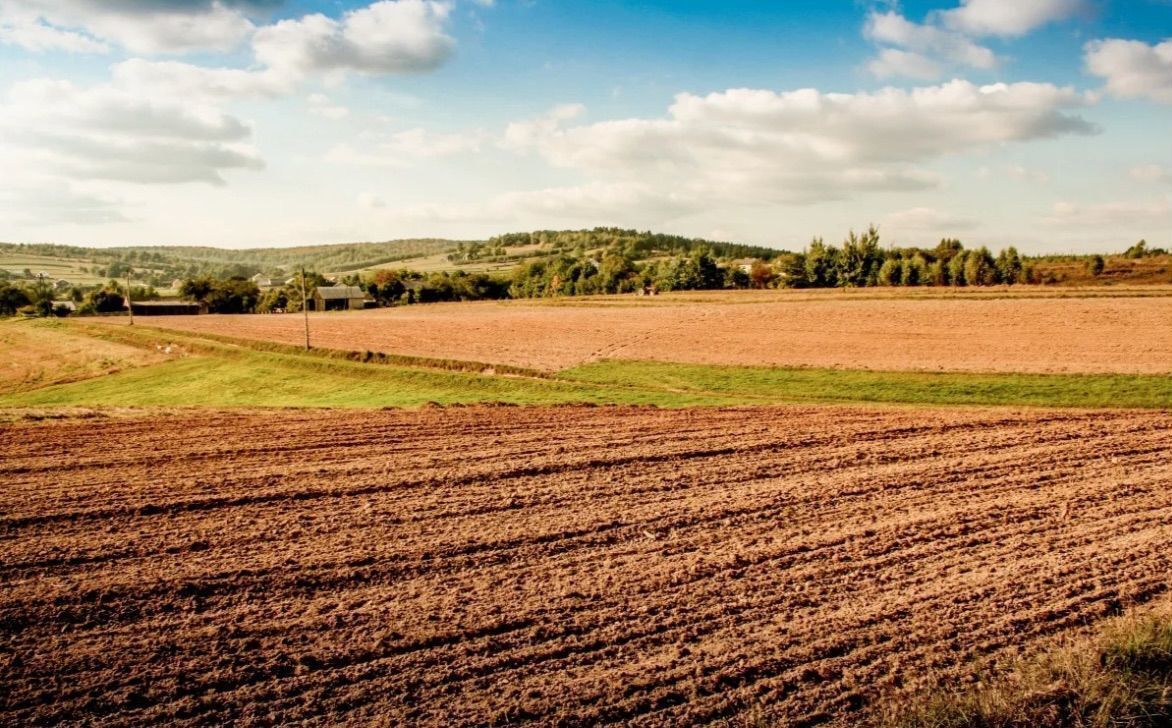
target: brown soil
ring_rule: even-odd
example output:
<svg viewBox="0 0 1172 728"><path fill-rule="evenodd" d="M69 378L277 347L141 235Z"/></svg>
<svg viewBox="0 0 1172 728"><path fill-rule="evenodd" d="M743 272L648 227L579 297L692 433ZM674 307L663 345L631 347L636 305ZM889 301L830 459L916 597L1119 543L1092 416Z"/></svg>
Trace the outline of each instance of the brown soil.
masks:
<svg viewBox="0 0 1172 728"><path fill-rule="evenodd" d="M877 696L934 675L956 678L1054 635L1166 592L1172 561L1172 417L1169 413L825 408L702 409L477 407L355 414L338 412L218 413L0 424L0 725L207 725L687 725L768 718L790 725L848 722Z"/></svg>
<svg viewBox="0 0 1172 728"><path fill-rule="evenodd" d="M490 362L556 370L602 359L637 359L712 364L836 367L856 369L995 372L1172 373L1172 297L1039 298L1031 290L992 299L989 293L936 297L899 297L889 293L746 292L737 295L691 296L651 300L628 297L580 301L558 306L527 302L441 304L312 316L312 338L319 347ZM161 317L143 322L148 325L297 344L304 342L303 320L297 315Z"/></svg>

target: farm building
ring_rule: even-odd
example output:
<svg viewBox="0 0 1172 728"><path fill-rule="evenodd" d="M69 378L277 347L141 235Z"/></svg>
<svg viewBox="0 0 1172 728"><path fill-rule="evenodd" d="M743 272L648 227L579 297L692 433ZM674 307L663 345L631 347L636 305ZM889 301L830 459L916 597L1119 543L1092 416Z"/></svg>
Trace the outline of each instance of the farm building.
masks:
<svg viewBox="0 0 1172 728"><path fill-rule="evenodd" d="M282 281L280 279L267 276L260 274L256 274L249 279L260 288L267 288L276 287L282 285Z"/></svg>
<svg viewBox="0 0 1172 728"><path fill-rule="evenodd" d="M341 310L363 310L366 294L362 289L356 286L328 286L317 288L314 293L312 310L318 311Z"/></svg>
<svg viewBox="0 0 1172 728"><path fill-rule="evenodd" d="M192 302L172 301L148 301L146 302L131 302L131 309L134 315L139 316L184 315L194 315L207 312L205 304Z"/></svg>

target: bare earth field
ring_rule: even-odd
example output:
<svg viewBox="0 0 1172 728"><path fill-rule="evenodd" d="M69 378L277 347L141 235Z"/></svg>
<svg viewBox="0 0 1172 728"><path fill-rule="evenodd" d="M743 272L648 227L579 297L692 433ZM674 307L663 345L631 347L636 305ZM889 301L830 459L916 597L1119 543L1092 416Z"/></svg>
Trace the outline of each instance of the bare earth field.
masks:
<svg viewBox="0 0 1172 728"><path fill-rule="evenodd" d="M530 302L440 304L312 316L313 342L321 347L479 361L557 370L601 359L627 359L712 364L831 367L854 369L991 372L1172 374L1172 296L1116 297L1038 297L1031 290L1015 291L991 298L987 292L927 297L796 291L744 292L744 296L664 296L657 300L613 297L564 305ZM161 317L138 322L147 325L296 344L304 342L303 321L296 315Z"/></svg>
<svg viewBox="0 0 1172 728"><path fill-rule="evenodd" d="M0 424L0 724L205 725L680 725L774 719L786 725L847 724L877 695L936 676L954 677L1167 590L1172 559L1172 415L1162 412L803 407L686 410L500 407L361 413L295 411L261 414L196 411Z"/></svg>

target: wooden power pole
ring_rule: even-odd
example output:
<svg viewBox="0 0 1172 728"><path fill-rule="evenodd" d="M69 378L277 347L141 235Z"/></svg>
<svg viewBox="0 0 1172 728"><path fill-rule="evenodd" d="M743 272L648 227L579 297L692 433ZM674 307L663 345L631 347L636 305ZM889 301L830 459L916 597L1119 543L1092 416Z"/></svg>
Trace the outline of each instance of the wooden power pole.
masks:
<svg viewBox="0 0 1172 728"><path fill-rule="evenodd" d="M305 333L305 347L307 351L311 349L310 342L310 334L308 310L308 301L306 293L305 272L304 266L302 266L301 273L301 286L303 310Z"/></svg>
<svg viewBox="0 0 1172 728"><path fill-rule="evenodd" d="M126 301L129 314L129 325L133 326L134 322L133 317L133 311L131 297L131 272L128 270L126 280Z"/></svg>

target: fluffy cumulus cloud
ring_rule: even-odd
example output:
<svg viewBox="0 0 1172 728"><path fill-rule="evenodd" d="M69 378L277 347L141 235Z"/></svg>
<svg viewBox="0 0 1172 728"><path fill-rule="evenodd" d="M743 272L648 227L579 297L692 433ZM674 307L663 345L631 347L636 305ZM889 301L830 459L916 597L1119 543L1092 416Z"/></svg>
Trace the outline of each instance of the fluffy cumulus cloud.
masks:
<svg viewBox="0 0 1172 728"><path fill-rule="evenodd" d="M382 0L350 12L335 20L318 13L257 28L251 42L255 63L248 69L201 66L181 61L134 58L113 66L114 83L140 94L163 94L179 98L226 99L245 97L273 97L294 93L304 82L321 75L336 77L349 72L373 75L416 73L434 69L449 59L456 42L446 33L452 6L435 0ZM311 107L311 113L320 114L321 109Z"/></svg>
<svg viewBox="0 0 1172 728"><path fill-rule="evenodd" d="M990 49L979 45L963 34L931 25L914 23L895 12L871 13L864 29L865 36L875 43L898 47L883 49L869 67L874 74L880 77L903 76L933 80L941 75L944 65L955 65L980 69L993 69L998 63L997 57Z"/></svg>
<svg viewBox="0 0 1172 728"><path fill-rule="evenodd" d="M1024 35L1039 27L1054 22L1068 19L1080 12L1086 5L1085 0L963 0L958 8L937 13L938 19L945 26L968 34L981 36L990 35L1008 37Z"/></svg>
<svg viewBox="0 0 1172 728"><path fill-rule="evenodd" d="M0 0L0 41L36 51L59 50L78 52L105 52L111 43L135 53L152 54L169 54L205 50L229 50L243 42L256 27L247 15L257 7L246 3L227 3L216 0L204 0L147 2L136 0Z"/></svg>
<svg viewBox="0 0 1172 728"><path fill-rule="evenodd" d="M144 97L165 96L180 99L195 99L204 101L254 97L272 97L293 93L302 79L267 69L250 70L231 68L209 68L178 61L162 61L134 58L115 64L112 68L112 80L114 85L129 93Z"/></svg>
<svg viewBox="0 0 1172 728"><path fill-rule="evenodd" d="M443 31L451 11L450 4L429 0L383 0L361 9L348 12L339 21L320 14L310 15L297 20L286 20L258 30L252 42L257 60L268 67L302 74L343 70L381 74L425 71L436 68L450 56L454 48L454 40Z"/></svg>
<svg viewBox="0 0 1172 728"><path fill-rule="evenodd" d="M1146 98L1162 103L1172 104L1172 39L1153 45L1134 40L1108 39L1091 42L1085 48L1085 60L1087 69L1091 74L1103 78L1108 93L1125 98Z"/></svg>
<svg viewBox="0 0 1172 728"><path fill-rule="evenodd" d="M874 93L832 94L810 89L779 93L767 90L737 89L701 96L680 93L664 118L632 118L585 124L572 124L583 111L579 106L560 107L544 117L510 124L504 135L505 148L538 153L554 165L578 170L600 182L650 184L662 196L698 209L711 204L759 204L816 202L843 198L861 191L917 190L938 185L938 178L924 165L941 157L1006 143L1096 132L1096 128L1073 112L1088 101L1071 89L1032 83L979 86L960 80L911 90L887 88Z"/></svg>
<svg viewBox="0 0 1172 728"><path fill-rule="evenodd" d="M238 119L212 108L137 97L110 86L81 88L64 81L34 80L13 85L6 104L0 106L0 121L4 142L0 149L0 161L12 169L52 170L69 179L101 179L143 183L223 182L222 172L234 169L260 169L263 165L249 142L250 128Z"/></svg>
<svg viewBox="0 0 1172 728"><path fill-rule="evenodd" d="M1083 7L1082 0L963 0L960 6L930 13L922 24L908 19L897 10L870 12L864 26L864 36L880 47L877 55L866 66L878 78L903 77L933 81L952 68L989 70L997 67L1002 61L991 49L979 43L978 39L990 36L1013 37L1024 35L1044 25L1071 17Z"/></svg>
<svg viewBox="0 0 1172 728"><path fill-rule="evenodd" d="M252 127L224 109L228 102L244 98L269 98L294 94L317 75L413 73L434 68L451 54L455 42L444 32L452 7L441 0L380 0L333 18L315 14L266 26L260 19L280 3L265 0L0 0L0 41L34 51L111 52L115 50L152 55L193 51L242 49L249 40L255 61L246 68L204 66L177 59L131 57L113 64L109 82L86 86L53 79L25 80L10 86L6 100L0 99L0 161L14 190L16 178L36 178L36 184L24 185L23 205L32 210L31 199L48 189L88 220L116 219L110 198L89 199L80 193L64 193L53 185L93 179L142 184L192 182L222 185L232 170L261 170L265 165L251 142ZM421 129L402 133L373 146L375 160L452 154L480 141L431 134ZM336 122L348 116L349 110L319 93L307 96L306 113Z"/></svg>

